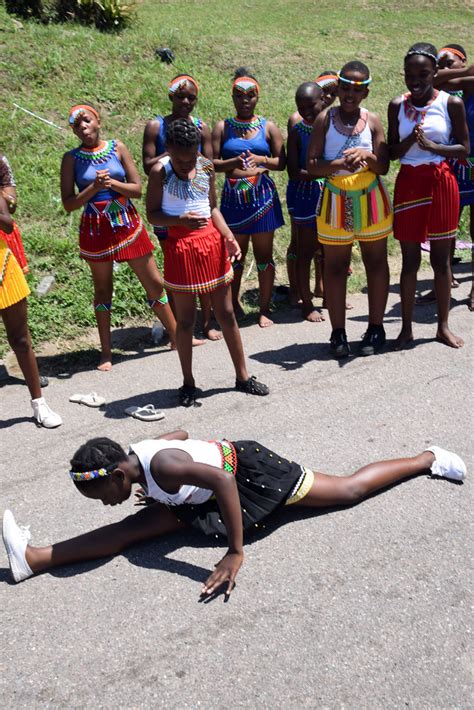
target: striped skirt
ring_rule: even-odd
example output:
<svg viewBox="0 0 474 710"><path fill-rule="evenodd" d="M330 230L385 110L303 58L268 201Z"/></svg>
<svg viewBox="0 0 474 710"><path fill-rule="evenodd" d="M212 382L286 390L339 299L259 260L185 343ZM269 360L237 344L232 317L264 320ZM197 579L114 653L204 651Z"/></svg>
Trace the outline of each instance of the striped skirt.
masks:
<svg viewBox="0 0 474 710"><path fill-rule="evenodd" d="M273 231L284 224L281 206L275 183L266 172L258 175L245 178L226 178L222 193L220 208L226 222L234 234L254 234Z"/></svg>
<svg viewBox="0 0 474 710"><path fill-rule="evenodd" d="M4 238L4 232L0 231L0 310L7 308L19 302L25 298L30 294L30 290L27 284L25 277L19 264L13 252L8 246Z"/></svg>
<svg viewBox="0 0 474 710"><path fill-rule="evenodd" d="M426 241L452 238L456 237L458 227L460 203L458 184L447 161L437 164L423 164L418 166L402 165L396 179L394 195L394 235L399 241L421 243Z"/></svg>
<svg viewBox="0 0 474 710"><path fill-rule="evenodd" d="M165 288L173 292L184 293L208 293L231 282L233 278L233 268L228 257L224 239L210 218L207 227L197 230L191 230L181 227L168 227L168 237L162 242L164 257L164 282Z"/></svg>
<svg viewBox="0 0 474 710"><path fill-rule="evenodd" d="M324 185L324 179L316 179L312 180L290 180L288 184L287 197L287 202L289 193L292 207L290 214L296 224L303 227L307 226L316 228L316 212L321 190Z"/></svg>
<svg viewBox="0 0 474 710"><path fill-rule="evenodd" d="M115 261L119 262L131 260L151 253L154 248L141 219L131 201L124 197L120 197L112 200L87 203L81 219L79 241L80 255L84 260L98 262Z"/></svg>
<svg viewBox="0 0 474 710"><path fill-rule="evenodd" d="M21 269L25 274L29 272L27 261L25 254L20 231L15 221L13 224L13 230L9 235L1 230L0 231L0 238L4 240L13 253Z"/></svg>
<svg viewBox="0 0 474 710"><path fill-rule="evenodd" d="M460 207L462 207L474 204L474 155L473 155L463 160L456 160L450 161L451 163L452 169L457 181L460 195Z"/></svg>

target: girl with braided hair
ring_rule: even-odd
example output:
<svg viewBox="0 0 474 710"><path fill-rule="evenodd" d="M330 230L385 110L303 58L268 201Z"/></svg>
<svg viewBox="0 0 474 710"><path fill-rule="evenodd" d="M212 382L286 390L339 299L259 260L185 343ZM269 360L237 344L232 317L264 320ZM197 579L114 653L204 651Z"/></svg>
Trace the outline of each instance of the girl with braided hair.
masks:
<svg viewBox="0 0 474 710"><path fill-rule="evenodd" d="M239 300L239 295L243 271L243 264L251 238L258 273L259 289L259 327L271 327L270 308L275 271L273 256L273 232L284 224L281 207L275 184L268 173L273 170L282 171L285 167L285 151L281 131L273 122L255 114L255 109L259 99L260 84L243 66L235 71L232 87L232 97L237 115L217 123L212 134L215 170L226 174L221 201L221 210L242 251L242 259L234 264L235 275L232 288L235 313L242 314L243 310Z"/></svg>
<svg viewBox="0 0 474 710"><path fill-rule="evenodd" d="M438 69L437 50L432 44L418 42L410 48L404 59L405 82L409 92L392 100L388 109L389 128L388 137L391 160L400 160L401 167L396 179L394 195L394 237L400 241L402 256L402 269L400 283L402 315L402 328L394 346L400 351L413 341L412 318L418 271L421 259L421 244L428 241L430 245L430 259L434 274L438 323L436 339L453 348L461 348L464 340L451 332L448 321L449 317L452 277L451 266L451 244L457 234L460 202L458 186L447 159L465 160L469 154L469 139L464 104L460 98L435 89L434 82Z"/></svg>
<svg viewBox="0 0 474 710"><path fill-rule="evenodd" d="M101 123L98 111L89 104L79 104L72 107L69 113L69 125L81 143L79 147L64 154L61 167L61 195L64 208L69 212L85 207L81 219L79 240L80 256L89 264L94 284L94 307L101 347L99 370L108 372L112 366L111 339L111 319L113 284L113 262L127 262L137 276L146 292L148 303L165 327L174 348L176 323L163 287L163 282L152 254L154 248L131 199L141 195L141 181L133 159L123 142L113 140L102 140L100 136Z"/></svg>
<svg viewBox="0 0 474 710"><path fill-rule="evenodd" d="M269 393L268 387L248 375L240 334L233 310L230 284L233 278L232 261L241 257L240 248L216 204L215 175L212 162L197 152L201 136L197 127L185 119L179 119L168 124L166 144L168 155L162 157L151 169L147 192L147 213L150 223L168 228L167 238L164 242L164 285L173 295L177 320L176 341L183 374L183 385L179 390L179 401L182 406L201 406L197 401L200 391L196 388L192 367L192 337L196 311L196 294L209 293L215 315L221 327L236 373L236 389L250 394L263 396Z"/></svg>
<svg viewBox="0 0 474 710"><path fill-rule="evenodd" d="M212 538L227 537L228 549L204 583L201 592L203 598L215 593L222 587L228 598L244 558L244 538L257 530L265 520L280 513L284 507L292 505L316 509L354 505L376 492L414 476L430 474L458 481L464 478L467 468L459 456L434 445L412 457L370 463L349 476L332 476L300 465L281 456L255 441L230 441L226 439L209 441L189 439L186 431L175 431L154 440L146 440L132 445L127 454L118 443L106 438L91 439L80 447L73 457L69 474L79 492L86 497L113 506L129 500L134 484L140 487L135 495L144 509L117 522L53 545L34 547L28 544L30 537L29 530L18 526L11 511L6 509L3 519L3 537L13 578L16 583L55 567L116 555L130 545L180 531L189 526Z"/></svg>

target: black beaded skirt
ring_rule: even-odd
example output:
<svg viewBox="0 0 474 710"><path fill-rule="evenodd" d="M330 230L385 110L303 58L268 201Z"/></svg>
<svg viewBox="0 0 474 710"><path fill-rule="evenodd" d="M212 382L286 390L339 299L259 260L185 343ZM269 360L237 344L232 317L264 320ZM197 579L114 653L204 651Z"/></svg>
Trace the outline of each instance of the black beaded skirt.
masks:
<svg viewBox="0 0 474 710"><path fill-rule="evenodd" d="M285 504L304 474L302 467L298 464L288 460L255 441L238 441L233 442L237 455L236 481L241 505L244 534L258 529L263 521ZM213 497L204 503L196 505L184 504L170 508L180 521L190 525L207 535L226 536L225 526L215 498Z"/></svg>

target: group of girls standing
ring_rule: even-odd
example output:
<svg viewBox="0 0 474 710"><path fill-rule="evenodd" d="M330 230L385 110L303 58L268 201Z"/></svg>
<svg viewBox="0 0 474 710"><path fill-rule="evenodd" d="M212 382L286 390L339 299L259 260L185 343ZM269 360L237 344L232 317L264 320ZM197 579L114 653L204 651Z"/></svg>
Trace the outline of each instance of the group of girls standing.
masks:
<svg viewBox="0 0 474 710"><path fill-rule="evenodd" d="M358 60L347 63L338 74L326 70L313 82L304 82L296 92L297 111L289 120L288 163L280 128L255 112L261 91L257 79L245 68L236 71L231 88L236 115L217 123L212 133L204 122L193 115L200 88L190 75L177 76L169 84L170 113L147 122L143 143L143 166L148 176L147 215L164 251L164 279L152 255L153 245L131 199L142 194L139 173L127 148L119 141L100 138L101 119L95 106L83 103L70 108L69 123L81 145L64 155L61 170L61 198L67 212L84 207L80 227L80 255L90 266L94 287L94 307L101 345L100 370L109 370L112 365L110 324L113 288L113 261L127 261L143 285L149 305L160 318L180 359L184 379L178 398L183 406L200 406L192 368L193 333L197 295L201 301L205 334L212 340L224 336L235 369L237 390L256 395L268 395L268 387L248 374L236 317L241 311L239 296L245 256L251 240L259 278L259 326L271 326L270 307L274 279L273 232L284 223L281 206L271 172L289 168L287 200L292 223L292 241L288 250L290 284L299 295L303 317L313 322L324 319L313 305L309 279L311 260L317 255L317 295L324 295L332 327L329 350L338 359L351 354L346 331L346 285L354 239L359 241L368 284L368 327L358 350L361 355L375 354L385 345L384 317L389 285L387 238L392 229L401 246L403 261L401 280L402 328L394 346L400 350L412 340L412 314L422 243L429 241L438 307L437 339L456 349L464 342L448 328L451 281L450 260L461 206L474 204L474 194L465 103L472 135L474 80L463 50L457 44L438 51L428 43L413 44L403 60L408 92L390 102L387 141L379 117L362 107L372 80L368 67ZM396 180L393 215L391 202L381 176L387 173L390 160L400 160L401 168ZM226 173L219 210L216 202L215 171ZM31 377L27 379L34 401L41 395ZM7 232L10 227L6 203L1 227ZM24 359L16 338L10 340L20 360ZM222 328L222 335L213 327L212 312ZM8 332L9 311L1 306ZM30 341L23 331L21 346ZM330 107L337 96L340 105ZM460 204L458 182L463 193Z"/></svg>

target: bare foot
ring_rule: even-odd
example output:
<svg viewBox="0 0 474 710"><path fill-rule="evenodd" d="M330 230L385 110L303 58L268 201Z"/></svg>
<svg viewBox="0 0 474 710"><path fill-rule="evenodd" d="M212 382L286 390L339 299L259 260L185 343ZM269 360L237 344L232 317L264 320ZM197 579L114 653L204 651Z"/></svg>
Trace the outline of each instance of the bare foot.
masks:
<svg viewBox="0 0 474 710"><path fill-rule="evenodd" d="M345 309L348 310L352 310L354 308L352 304L351 303L346 301L345 305Z"/></svg>
<svg viewBox="0 0 474 710"><path fill-rule="evenodd" d="M394 350L398 351L402 350L408 346L413 340L413 334L411 330L406 333L403 329L395 341L393 346Z"/></svg>
<svg viewBox="0 0 474 710"><path fill-rule="evenodd" d="M223 336L222 332L214 328L209 328L204 330L204 334L206 338L212 341L216 341L220 340L224 337Z"/></svg>
<svg viewBox="0 0 474 710"><path fill-rule="evenodd" d="M471 312L474 311L474 289L472 289L468 298L468 308Z"/></svg>
<svg viewBox="0 0 474 710"><path fill-rule="evenodd" d="M99 364L96 369L103 372L109 372L112 368L112 358L111 353L106 354L102 353L101 355Z"/></svg>
<svg viewBox="0 0 474 710"><path fill-rule="evenodd" d="M200 346L206 344L206 340L205 339L201 339L194 337L193 336L192 342L192 346L195 347Z"/></svg>
<svg viewBox="0 0 474 710"><path fill-rule="evenodd" d="M321 322L325 320L325 318L321 312L317 309L315 309L312 305L309 307L302 307L302 315L304 319L310 322Z"/></svg>
<svg viewBox="0 0 474 710"><path fill-rule="evenodd" d="M418 305L426 305L431 304L436 302L436 297L435 293L432 289L431 291L424 295L425 296L420 296L415 299L415 304Z"/></svg>
<svg viewBox="0 0 474 710"><path fill-rule="evenodd" d="M269 327L273 325L273 322L267 313L260 313L258 323L261 328L264 328Z"/></svg>
<svg viewBox="0 0 474 710"><path fill-rule="evenodd" d="M461 348L464 344L463 339L458 336L454 335L447 327L438 328L436 339L440 342L449 346L450 347L457 349Z"/></svg>

